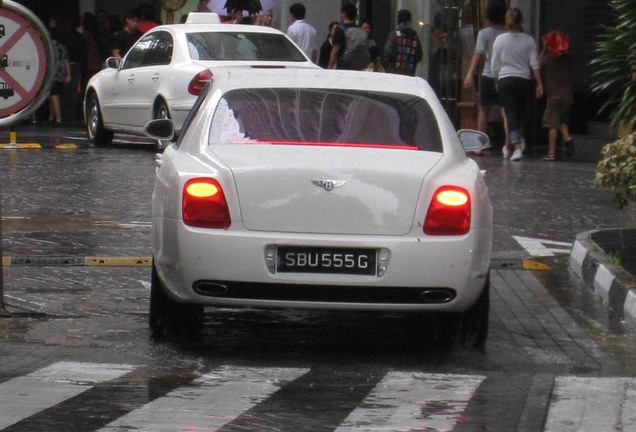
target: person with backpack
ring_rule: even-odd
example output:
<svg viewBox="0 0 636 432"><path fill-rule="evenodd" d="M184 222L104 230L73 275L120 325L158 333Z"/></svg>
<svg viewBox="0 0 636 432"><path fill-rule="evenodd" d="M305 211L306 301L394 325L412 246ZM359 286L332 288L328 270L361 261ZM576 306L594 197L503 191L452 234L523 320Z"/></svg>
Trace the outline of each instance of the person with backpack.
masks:
<svg viewBox="0 0 636 432"><path fill-rule="evenodd" d="M333 45L329 61L328 69L364 70L371 61L369 50L369 41L368 34L361 28L356 26L357 8L352 3L347 3L341 7L341 25L337 27L333 40Z"/></svg>
<svg viewBox="0 0 636 432"><path fill-rule="evenodd" d="M397 17L398 27L396 31L391 33L385 45L384 56L387 72L411 76L415 76L417 64L422 60L423 56L422 44L415 30L411 29L412 16L409 10L403 9L398 12Z"/></svg>

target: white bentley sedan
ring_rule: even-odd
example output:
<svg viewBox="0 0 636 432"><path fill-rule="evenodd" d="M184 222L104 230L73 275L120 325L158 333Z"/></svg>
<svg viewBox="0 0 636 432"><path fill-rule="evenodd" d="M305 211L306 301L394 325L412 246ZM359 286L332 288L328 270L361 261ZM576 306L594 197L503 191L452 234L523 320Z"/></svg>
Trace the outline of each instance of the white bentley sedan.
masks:
<svg viewBox="0 0 636 432"><path fill-rule="evenodd" d="M428 83L419 78L365 72L277 69L253 71L222 71L203 92L185 123L178 141L157 156L157 175L152 200L153 258L150 310L150 325L155 336L170 328L200 329L203 306L386 311L416 313L440 313L448 337L464 346L484 347L488 326L489 271L492 230L492 209L482 172L464 151L485 146L488 137L474 130L457 133ZM147 134L157 140L171 137L170 120L157 120L147 124Z"/></svg>
<svg viewBox="0 0 636 432"><path fill-rule="evenodd" d="M144 34L122 59L112 57L107 60L107 67L91 78L87 86L84 103L87 136L91 143L109 145L115 132L120 132L143 135L145 124L152 119L171 118L177 132L201 91L219 68L278 68L301 67L317 68L285 34L273 28L258 26L221 24L217 14L207 13L190 13L185 24L164 25L155 28Z"/></svg>

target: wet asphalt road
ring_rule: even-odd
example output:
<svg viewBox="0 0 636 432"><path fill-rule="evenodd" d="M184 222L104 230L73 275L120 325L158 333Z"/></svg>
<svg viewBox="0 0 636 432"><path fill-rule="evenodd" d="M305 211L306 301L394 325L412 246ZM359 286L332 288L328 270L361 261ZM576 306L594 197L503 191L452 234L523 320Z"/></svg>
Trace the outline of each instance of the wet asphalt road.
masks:
<svg viewBox="0 0 636 432"><path fill-rule="evenodd" d="M27 416L5 428L0 406L0 430L181 430L166 418L163 429L135 426L131 419L116 427L116 420L187 385L199 390L208 384L192 385L213 370L227 383L237 368L285 368L302 374L286 382L277 371L282 390L238 411L220 430L248 430L331 431L351 424L356 407L372 408L376 420L384 415L382 405L415 403L425 396L389 392L373 402L365 399L395 384L395 374L405 373L422 383L421 374L440 374L448 388L459 388L453 395L415 407L419 415L409 430L448 430L443 423L423 429L424 420L445 416L455 431L566 430L551 415L565 386L560 380L562 376L633 379L636 375L635 339L568 270L568 246L579 232L600 228L636 225L635 211L618 211L611 206L611 193L593 188L594 164L568 162L546 163L532 153L520 163L506 162L495 153L474 159L484 169L495 209L490 337L485 353L458 350L435 343L432 324L420 318L394 314L343 314L322 312L221 310L208 313L206 328L200 340L151 342L146 324L150 268L146 266L4 266L3 273L5 300L12 316L0 319L0 401L5 400L2 385L58 362L106 363L131 365L131 373ZM48 130L25 127L24 137L44 143L41 150L0 150L2 245L4 256L76 257L81 256L137 257L150 255L150 201L154 169L153 145L124 142L107 149L87 146L80 129ZM546 271L531 271L497 264L530 257L552 267ZM535 256L525 245L538 243L558 250L551 256ZM380 430L408 430L406 417L396 416ZM379 430L366 418L357 430ZM198 412L193 406L179 402L173 407ZM562 415L569 418L586 417L575 410ZM471 381L479 377L479 386L466 391ZM64 143L77 144L77 148L53 148ZM636 389L631 380L623 388ZM228 408L240 406L228 399Z"/></svg>

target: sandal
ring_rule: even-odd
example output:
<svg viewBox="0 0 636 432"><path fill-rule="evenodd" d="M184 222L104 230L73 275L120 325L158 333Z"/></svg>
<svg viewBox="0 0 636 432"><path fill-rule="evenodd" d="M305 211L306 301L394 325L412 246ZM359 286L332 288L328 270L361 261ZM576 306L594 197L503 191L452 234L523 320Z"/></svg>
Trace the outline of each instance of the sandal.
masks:
<svg viewBox="0 0 636 432"><path fill-rule="evenodd" d="M555 153L550 153L542 159L545 161L557 161Z"/></svg>

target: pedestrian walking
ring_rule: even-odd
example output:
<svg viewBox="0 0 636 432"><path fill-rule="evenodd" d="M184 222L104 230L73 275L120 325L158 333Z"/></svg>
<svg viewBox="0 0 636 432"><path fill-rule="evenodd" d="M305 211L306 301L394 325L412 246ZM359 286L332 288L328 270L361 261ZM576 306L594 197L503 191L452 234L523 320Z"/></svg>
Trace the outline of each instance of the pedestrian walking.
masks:
<svg viewBox="0 0 636 432"><path fill-rule="evenodd" d="M333 46L333 36L334 38L336 28L339 26L339 22L334 21L329 24L328 29L328 34L327 38L323 43L320 48L318 61L318 65L323 68L327 68L329 64L330 57Z"/></svg>
<svg viewBox="0 0 636 432"><path fill-rule="evenodd" d="M474 86L475 82L475 77L478 66L483 58L483 67L482 72L479 78L478 93L478 101L479 103L477 125L478 130L488 134L488 122L490 113L493 108L500 109L500 103L495 84L495 79L491 64L492 51L495 39L500 35L505 33L505 20L506 6L499 0L492 0L487 4L486 15L488 22L488 26L480 30L477 36L475 51L464 80L464 88L468 89ZM477 155L483 154L482 149L474 152Z"/></svg>
<svg viewBox="0 0 636 432"><path fill-rule="evenodd" d="M541 125L549 129L548 135L549 139L549 153L543 160L550 161L556 161L556 149L559 131L562 135L563 149L564 156L571 156L573 152L573 140L570 135L568 126L570 109L573 104L572 65L572 58L569 52L569 39L562 31L554 30L543 37L543 47L538 59L546 72L546 87L547 101Z"/></svg>
<svg viewBox="0 0 636 432"><path fill-rule="evenodd" d="M511 8L506 12L505 21L507 32L498 36L495 40L493 47L491 65L497 84L499 99L504 109L507 126L507 133L506 142L502 150L504 158L514 161L522 160L523 154L520 129L525 119L525 111L528 97L532 84L531 80L533 75L537 83L535 93L537 98L543 97L543 85L538 58L536 43L533 38L522 31L522 12L517 8Z"/></svg>
<svg viewBox="0 0 636 432"><path fill-rule="evenodd" d="M114 33L120 29L113 28L113 15L111 15L104 9L99 9L94 15L95 22L94 23L94 27L91 27L91 31L98 47L100 57L103 62L112 55L112 46ZM85 12L83 19L83 26L84 24L84 18L88 12ZM84 30L86 30L86 26L84 26Z"/></svg>
<svg viewBox="0 0 636 432"><path fill-rule="evenodd" d="M62 98L62 118L65 123L70 124L81 120L81 114L80 105L82 86L82 81L87 72L87 56L85 42L84 38L82 34L83 30L79 22L79 17L74 17L72 23L62 26L62 36L63 45L68 49L68 58L71 76L69 82L65 83Z"/></svg>
<svg viewBox="0 0 636 432"><path fill-rule="evenodd" d="M272 27L273 25L273 10L271 9L264 13L265 14L256 15L253 20L252 24L255 25L265 26Z"/></svg>
<svg viewBox="0 0 636 432"><path fill-rule="evenodd" d="M63 92L64 84L71 80L71 73L67 48L59 41L60 35L60 30L56 27L51 27L50 32L53 47L54 65L54 75L53 84L49 96L49 114L48 116L49 124L53 126L62 126L61 96Z"/></svg>
<svg viewBox="0 0 636 432"><path fill-rule="evenodd" d="M156 9L154 5L149 3L144 3L139 6L137 10L138 20L137 29L142 35L151 29L161 24L156 17Z"/></svg>
<svg viewBox="0 0 636 432"><path fill-rule="evenodd" d="M305 21L306 9L304 5L300 3L294 3L289 10L294 22L287 28L287 34L305 53L314 63L317 59L318 44L317 43L317 31L313 26Z"/></svg>
<svg viewBox="0 0 636 432"><path fill-rule="evenodd" d="M384 53L384 61L388 72L393 73L414 76L416 71L417 64L422 60L423 52L421 42L415 30L411 28L412 16L410 10L402 9L397 13L397 21L398 25L396 31L390 34L385 46Z"/></svg>
<svg viewBox="0 0 636 432"><path fill-rule="evenodd" d="M243 13L242 9L227 9L228 13L227 18L228 19L223 22L225 24L239 24L242 22L243 18Z"/></svg>
<svg viewBox="0 0 636 432"><path fill-rule="evenodd" d="M368 34L368 49L370 57L370 62L364 70L369 71L376 72L380 72L384 73L385 70L380 57L380 50L377 44L372 35L371 26L369 21L365 21L359 26Z"/></svg>
<svg viewBox="0 0 636 432"><path fill-rule="evenodd" d="M141 36L141 32L137 28L138 21L135 13L131 11L125 17L125 24L124 28L115 33L113 40L113 45L112 56L122 58Z"/></svg>
<svg viewBox="0 0 636 432"><path fill-rule="evenodd" d="M328 66L329 69L333 69L364 70L369 64L371 59L368 48L368 36L366 32L356 25L357 11L356 6L351 3L347 3L341 7L341 14L340 12L341 24L336 29L333 40L333 45Z"/></svg>

